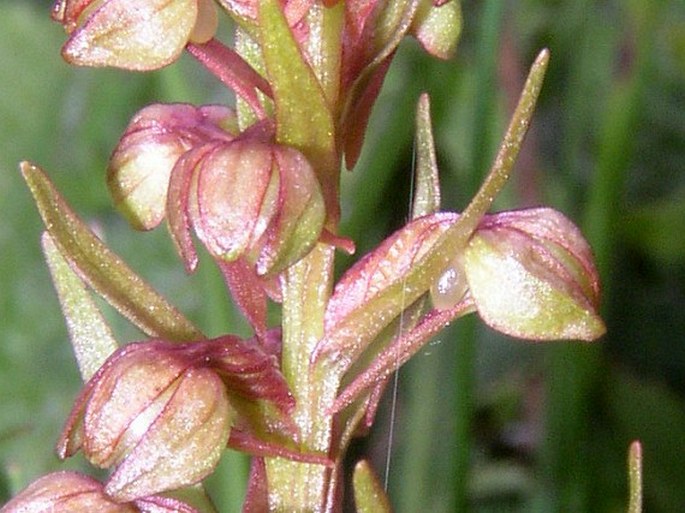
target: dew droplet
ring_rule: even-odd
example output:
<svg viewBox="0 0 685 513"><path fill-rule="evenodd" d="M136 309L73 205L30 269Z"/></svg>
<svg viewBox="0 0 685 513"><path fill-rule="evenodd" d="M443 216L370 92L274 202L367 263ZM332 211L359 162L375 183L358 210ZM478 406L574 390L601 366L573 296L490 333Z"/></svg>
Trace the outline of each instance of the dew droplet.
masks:
<svg viewBox="0 0 685 513"><path fill-rule="evenodd" d="M468 288L468 284L463 270L455 259L433 285L430 290L431 299L434 307L440 310L445 310L454 307L464 296Z"/></svg>

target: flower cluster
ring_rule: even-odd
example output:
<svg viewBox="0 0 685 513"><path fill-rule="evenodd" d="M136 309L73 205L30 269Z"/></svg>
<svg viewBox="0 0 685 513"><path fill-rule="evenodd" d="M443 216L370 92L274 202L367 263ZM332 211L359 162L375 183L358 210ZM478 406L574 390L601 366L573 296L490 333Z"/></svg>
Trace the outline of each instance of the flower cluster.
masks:
<svg viewBox="0 0 685 513"><path fill-rule="evenodd" d="M249 341L230 335L209 339L149 288L96 238L68 207L39 169L26 163L22 168L54 244L52 252L68 262L55 284L70 291L90 312L97 310L82 293L83 284L97 291L150 337L147 341L125 345L97 362L73 408L57 447L62 459L81 451L95 467L112 470L104 484L71 472L51 474L35 482L2 509L2 513L50 510L132 512L207 511L166 496L167 492L197 484L214 469L226 445L256 454L245 510L332 510L340 491L341 459L351 436L370 423L387 376L451 321L475 310L494 330L532 340L567 338L593 340L605 331L598 314L599 284L590 249L576 227L559 212L543 208L488 214L492 201L504 184L529 123L549 56L544 51L536 61L494 167L480 191L462 214L440 212L437 167L429 151L418 167L420 190L414 219L354 264L333 287L333 247L352 251L355 245L337 233L340 214L338 183L342 164L353 167L359 156L369 115L401 38L412 34L431 55L446 59L453 51L461 28L458 0L323 0L57 0L52 13L70 35L61 52L73 64L151 71L172 63L185 50L238 95L236 110L221 105L155 104L139 110L125 130L109 161L107 180L114 202L136 229L150 230L164 221L188 272L199 264L193 233L219 266L236 301L256 332ZM235 50L216 40L218 6L237 24ZM293 498L313 501L292 506L285 494L267 489L272 483L305 476L306 493L293 491ZM268 329L267 296L283 303L283 329ZM431 149L430 117L416 123ZM105 324L96 314L71 324ZM86 343L98 348L105 329ZM293 473L288 465L307 464Z"/></svg>
<svg viewBox="0 0 685 513"><path fill-rule="evenodd" d="M460 29L459 3L455 0L434 5L427 1L318 3L314 2L230 1L219 2L239 26L239 44L256 46L260 50L248 54L247 61L214 39L216 8L210 0L137 1L133 0L58 0L53 9L53 18L63 24L70 36L62 51L66 59L74 64L152 70L173 62L185 48L250 106L254 114L242 113L228 132L216 133L217 116L232 117L211 106L191 111L189 106L150 107L134 118L110 164L111 185L117 202L125 201L125 210L136 213L135 225L149 226L158 217L162 202L159 196L176 158L189 154L177 168L197 167L202 159L204 170L212 166L200 157L214 141L238 136L239 125L242 139L256 138L247 128L253 121L270 119L276 128L276 141L296 147L308 158L322 158L314 168L325 202L328 226L333 232L339 213L337 190L339 159L345 153L348 166L353 166L358 157L368 117L396 48L404 35L413 33L430 53L445 58L453 51ZM321 223L315 184L306 186L307 176L298 177L309 192L311 207L302 220L299 209L281 208L281 225L307 224L305 236L288 234L279 237L290 253L280 267L289 264L312 248L312 237ZM323 131L310 142L307 126L288 126L302 121ZM157 162L146 160L151 144L159 144ZM225 248L217 248L215 237L209 235L209 250L226 254ZM263 225L258 213L250 213L252 218L239 221ZM223 212L217 212L217 218L202 224L222 225ZM298 175L309 174L306 164L297 162ZM267 200L277 205L284 202L273 192ZM257 130L259 143L268 143L262 130ZM219 157L212 167L221 167L225 162ZM186 253L186 264L192 267L192 258ZM293 189L286 176L284 188Z"/></svg>

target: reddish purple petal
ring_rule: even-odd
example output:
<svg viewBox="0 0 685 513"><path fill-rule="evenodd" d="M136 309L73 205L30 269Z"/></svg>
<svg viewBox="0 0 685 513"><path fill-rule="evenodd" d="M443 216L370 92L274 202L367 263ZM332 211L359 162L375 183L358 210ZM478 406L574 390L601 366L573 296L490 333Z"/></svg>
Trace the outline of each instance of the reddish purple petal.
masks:
<svg viewBox="0 0 685 513"><path fill-rule="evenodd" d="M245 500L243 506L242 513L261 513L268 510L268 489L264 459L260 457L253 457L251 463L248 485Z"/></svg>
<svg viewBox="0 0 685 513"><path fill-rule="evenodd" d="M294 399L285 380L280 371L274 356L265 352L255 340L244 340L234 336L228 335L189 346L195 350L196 357L219 373L230 391L249 399L261 399L271 401L283 411L290 411L294 404Z"/></svg>

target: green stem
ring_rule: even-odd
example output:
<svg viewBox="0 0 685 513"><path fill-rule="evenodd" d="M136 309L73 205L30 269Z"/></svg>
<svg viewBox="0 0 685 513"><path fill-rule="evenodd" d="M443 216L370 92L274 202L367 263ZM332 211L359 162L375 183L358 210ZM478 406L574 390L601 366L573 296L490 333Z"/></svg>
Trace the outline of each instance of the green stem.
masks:
<svg viewBox="0 0 685 513"><path fill-rule="evenodd" d="M316 344L323 335L325 308L332 289L333 265L333 247L320 244L309 255L286 271L283 281L283 341L282 370L298 403L293 416L299 431L299 447L304 451L328 454L331 446L332 420L329 411L338 387L338 380L322 374L321 369L311 368L310 357ZM269 485L269 510L276 512L317 512L325 510L331 473L331 469L321 465L300 463L280 458L266 459L267 481Z"/></svg>

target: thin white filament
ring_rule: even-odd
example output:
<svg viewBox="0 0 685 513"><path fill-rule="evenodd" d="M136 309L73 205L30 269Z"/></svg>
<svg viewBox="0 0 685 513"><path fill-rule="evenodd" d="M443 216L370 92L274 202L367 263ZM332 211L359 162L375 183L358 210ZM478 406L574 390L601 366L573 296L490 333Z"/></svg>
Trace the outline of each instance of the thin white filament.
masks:
<svg viewBox="0 0 685 513"><path fill-rule="evenodd" d="M387 446L384 476L384 491L388 492L390 470L394 437L397 403L399 384L399 350L397 350L395 356L396 369L393 374L393 378L391 398L391 405L389 423ZM406 274L403 280L401 299L401 307L399 319L399 325L396 340L400 340L403 335L404 321L406 282ZM410 182L409 203L409 212L412 209L415 183L414 182L416 159L416 141L414 141L412 156L412 166Z"/></svg>

